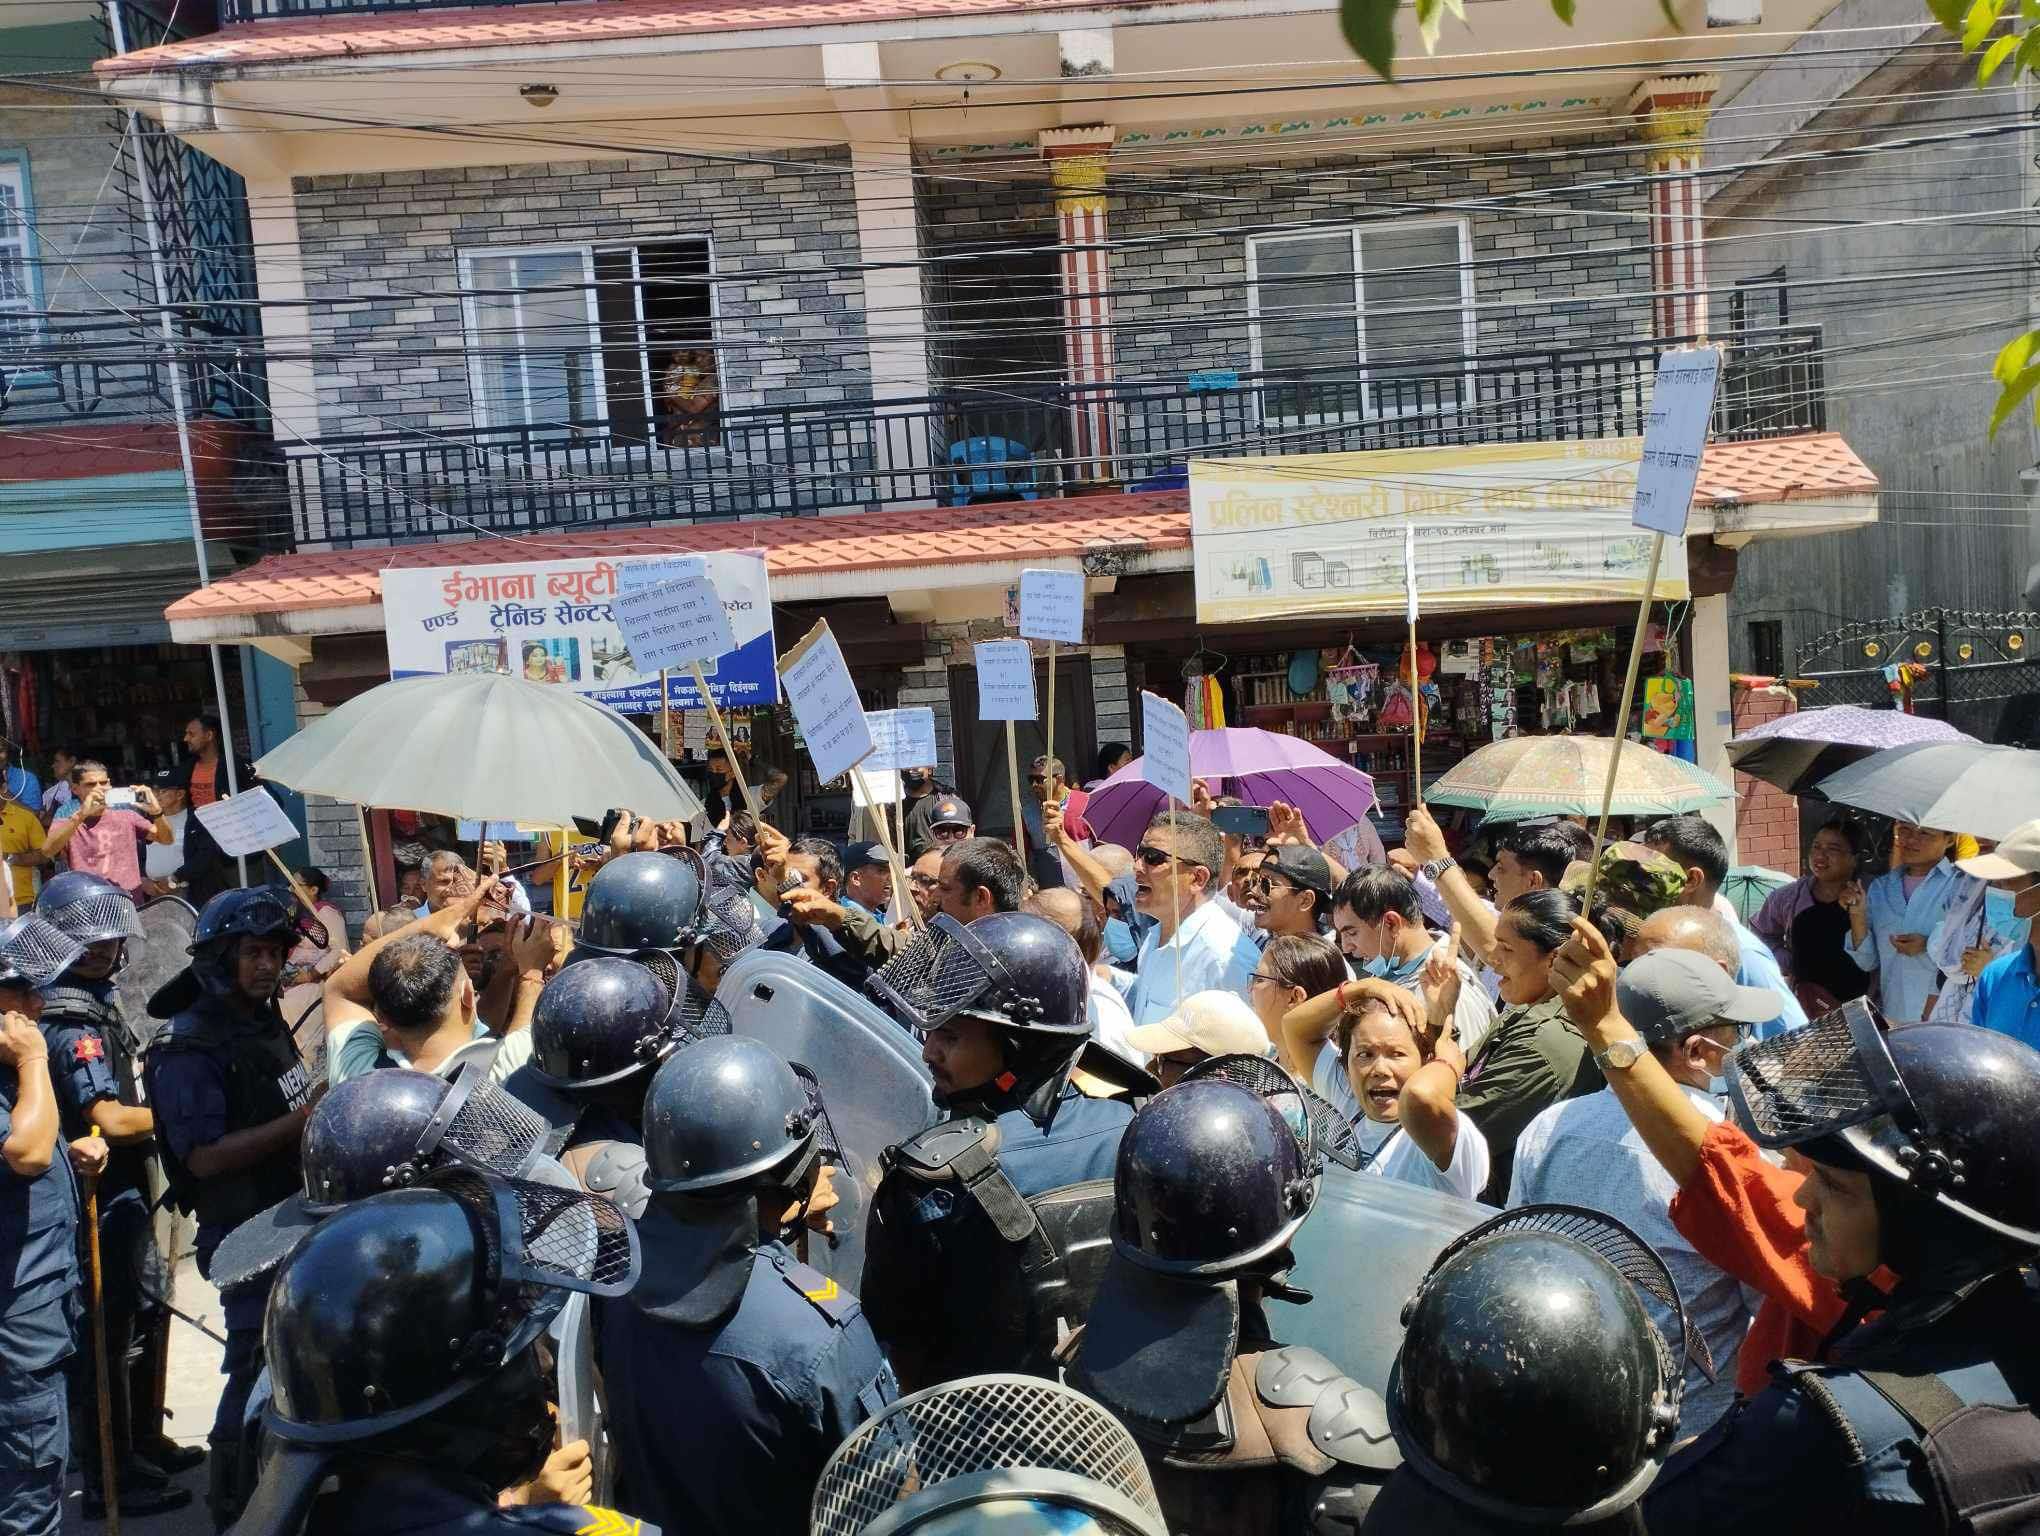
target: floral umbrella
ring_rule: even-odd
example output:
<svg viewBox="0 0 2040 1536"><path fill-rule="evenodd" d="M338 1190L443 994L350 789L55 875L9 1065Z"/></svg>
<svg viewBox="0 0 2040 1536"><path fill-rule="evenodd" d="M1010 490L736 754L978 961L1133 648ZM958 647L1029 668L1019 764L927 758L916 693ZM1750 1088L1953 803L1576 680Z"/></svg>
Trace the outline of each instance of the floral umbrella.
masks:
<svg viewBox="0 0 2040 1536"><path fill-rule="evenodd" d="M1561 736L1514 737L1478 748L1439 777L1424 793L1426 802L1480 809L1490 821L1521 820L1538 816L1599 814L1614 743L1607 737ZM1711 775L1681 759L1633 742L1623 741L1611 813L1625 816L1678 814L1732 799L1732 790Z"/></svg>

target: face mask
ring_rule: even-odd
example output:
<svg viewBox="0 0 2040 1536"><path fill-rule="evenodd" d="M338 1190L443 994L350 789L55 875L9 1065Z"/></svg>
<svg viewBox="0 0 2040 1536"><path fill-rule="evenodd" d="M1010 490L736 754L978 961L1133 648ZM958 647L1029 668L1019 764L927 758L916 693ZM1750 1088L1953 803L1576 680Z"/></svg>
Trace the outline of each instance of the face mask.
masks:
<svg viewBox="0 0 2040 1536"><path fill-rule="evenodd" d="M1984 910L1986 923L1999 937L2012 942L2025 942L2030 931L2031 919L2017 917L2015 909L2021 892L2006 891L1991 887L1984 891Z"/></svg>
<svg viewBox="0 0 2040 1536"><path fill-rule="evenodd" d="M1362 968L1366 975L1401 985L1407 985L1421 972L1429 954L1427 950L1407 960L1395 960L1387 956L1379 956L1366 962Z"/></svg>
<svg viewBox="0 0 2040 1536"><path fill-rule="evenodd" d="M1102 932L1103 943L1107 953L1116 964L1129 965L1136 959L1139 951L1139 944L1129 925L1122 918L1112 917L1107 919Z"/></svg>

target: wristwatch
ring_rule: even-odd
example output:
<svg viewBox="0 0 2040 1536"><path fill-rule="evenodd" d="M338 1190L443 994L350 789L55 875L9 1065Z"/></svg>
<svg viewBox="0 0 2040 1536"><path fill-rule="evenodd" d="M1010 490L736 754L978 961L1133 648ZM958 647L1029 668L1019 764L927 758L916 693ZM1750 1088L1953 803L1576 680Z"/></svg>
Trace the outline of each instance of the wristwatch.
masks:
<svg viewBox="0 0 2040 1536"><path fill-rule="evenodd" d="M1446 872L1456 866L1457 860L1452 856L1449 855L1423 863L1420 867L1420 874L1426 879L1434 883Z"/></svg>
<svg viewBox="0 0 2040 1536"><path fill-rule="evenodd" d="M1614 1041L1606 1050L1594 1054L1595 1063L1605 1072L1611 1069L1625 1070L1631 1067L1647 1053L1648 1047L1642 1039L1634 1036Z"/></svg>

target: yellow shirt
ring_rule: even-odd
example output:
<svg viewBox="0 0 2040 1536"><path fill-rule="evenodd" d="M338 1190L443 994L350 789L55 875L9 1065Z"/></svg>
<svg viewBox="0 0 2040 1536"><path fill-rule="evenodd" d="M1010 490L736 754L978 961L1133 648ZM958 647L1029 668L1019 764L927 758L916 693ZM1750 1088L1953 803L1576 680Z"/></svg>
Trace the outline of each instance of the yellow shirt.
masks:
<svg viewBox="0 0 2040 1536"><path fill-rule="evenodd" d="M19 803L11 800L0 800L0 856L40 850L44 840L44 830L38 818ZM13 883L13 894L17 906L24 910L32 905L36 894L36 871L28 864L10 865L8 867Z"/></svg>

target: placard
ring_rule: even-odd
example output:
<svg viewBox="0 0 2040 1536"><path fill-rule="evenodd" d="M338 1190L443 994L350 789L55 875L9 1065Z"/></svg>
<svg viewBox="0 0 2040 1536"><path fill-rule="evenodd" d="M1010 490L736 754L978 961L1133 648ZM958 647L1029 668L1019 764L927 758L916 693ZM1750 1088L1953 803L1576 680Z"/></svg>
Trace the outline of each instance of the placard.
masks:
<svg viewBox="0 0 2040 1536"><path fill-rule="evenodd" d="M825 621L820 621L778 662L788 704L792 707L818 778L825 782L838 778L870 755L874 746L871 730L840 647Z"/></svg>
<svg viewBox="0 0 2040 1536"><path fill-rule="evenodd" d="M1707 438L1718 381L1722 353L1715 347L1668 351L1660 356L1649 406L1631 516L1632 526L1683 539Z"/></svg>
<svg viewBox="0 0 2040 1536"><path fill-rule="evenodd" d="M612 608L629 653L640 671L650 672L718 658L737 649L730 619L712 583L704 575L692 574L648 585L630 585L619 591Z"/></svg>
<svg viewBox="0 0 2040 1536"><path fill-rule="evenodd" d="M1192 779L1187 718L1180 707L1144 689L1141 694L1143 729L1142 779L1187 806L1192 798Z"/></svg>
<svg viewBox="0 0 2040 1536"><path fill-rule="evenodd" d="M1027 640L1003 640L977 643L975 647L979 700L979 718L992 721L1031 721L1037 718L1032 650Z"/></svg>
<svg viewBox="0 0 2040 1536"><path fill-rule="evenodd" d="M1052 641L1064 644L1082 644L1083 636L1085 578L1081 572L1049 569L1023 569L1019 590L1019 633L1023 638Z"/></svg>
<svg viewBox="0 0 2040 1536"><path fill-rule="evenodd" d="M193 813L225 855L235 857L258 853L291 842L299 836L298 829L264 788L256 785L239 794L193 808Z"/></svg>
<svg viewBox="0 0 2040 1536"><path fill-rule="evenodd" d="M488 841L505 842L528 841L530 835L521 831L515 821L488 821L458 819L456 823L456 836L460 841L477 842Z"/></svg>
<svg viewBox="0 0 2040 1536"><path fill-rule="evenodd" d="M867 774L891 773L919 766L932 767L937 763L933 708L922 706L883 711L868 711L866 716L874 740L874 752L864 765Z"/></svg>
<svg viewBox="0 0 2040 1536"><path fill-rule="evenodd" d="M890 811L900 797L898 775L890 770L874 768L868 765L877 758L875 753L852 779L852 804L859 809Z"/></svg>

